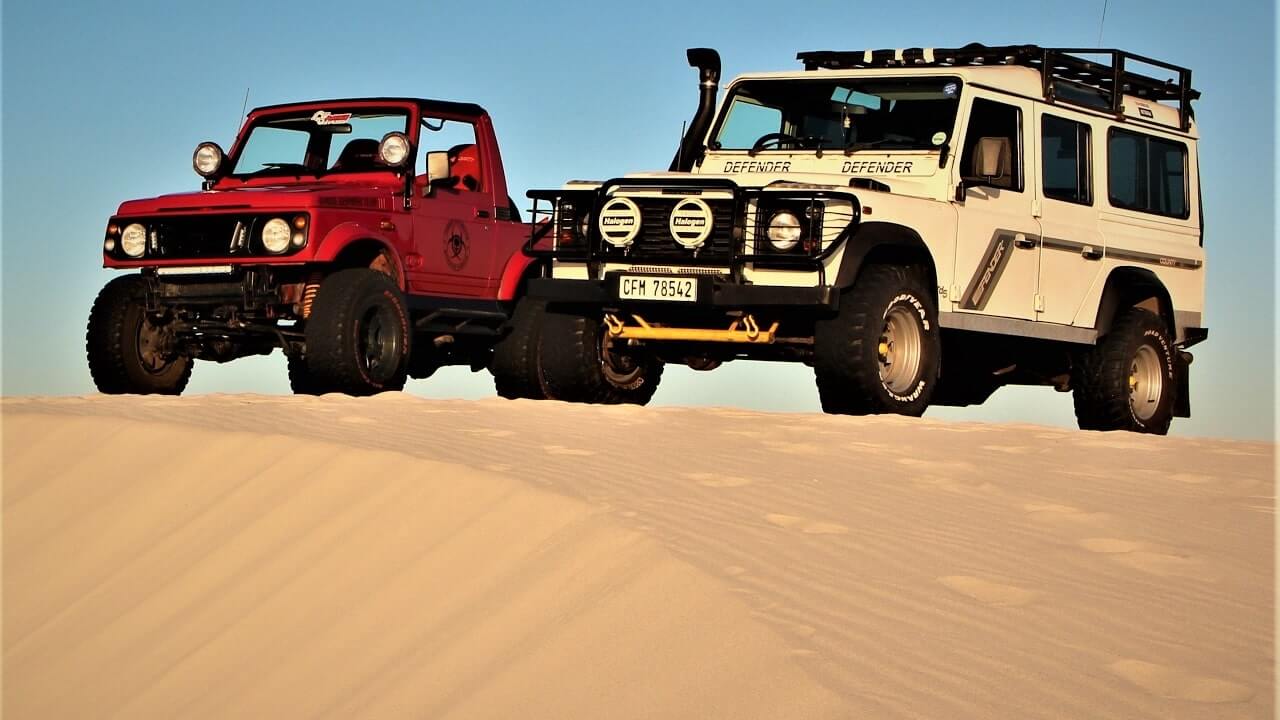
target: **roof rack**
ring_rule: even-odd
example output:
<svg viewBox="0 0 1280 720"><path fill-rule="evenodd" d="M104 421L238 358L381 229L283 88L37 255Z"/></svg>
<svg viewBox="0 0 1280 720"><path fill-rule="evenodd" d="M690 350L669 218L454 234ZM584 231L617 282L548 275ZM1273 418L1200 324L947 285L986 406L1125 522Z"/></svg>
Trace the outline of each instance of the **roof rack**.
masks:
<svg viewBox="0 0 1280 720"><path fill-rule="evenodd" d="M1069 91L1072 87L1090 89L1098 94L1104 107L1123 118L1122 96L1127 95L1154 101L1173 101L1178 103L1180 129L1189 130L1192 115L1191 102L1201 97L1199 91L1192 89L1190 69L1115 49L1085 48L1044 48L1034 45L989 46L973 43L961 48L947 49L919 48L854 51L816 51L799 53L796 58L803 62L806 70L830 70L901 67L939 67L1013 65L1029 67L1041 71L1044 97L1051 102L1058 101L1090 107L1098 107L1074 96ZM1161 79L1125 70L1126 61L1132 61L1174 72L1178 79ZM1110 64L1088 60L1079 55L1109 56ZM1069 90L1065 95L1057 92L1065 84Z"/></svg>

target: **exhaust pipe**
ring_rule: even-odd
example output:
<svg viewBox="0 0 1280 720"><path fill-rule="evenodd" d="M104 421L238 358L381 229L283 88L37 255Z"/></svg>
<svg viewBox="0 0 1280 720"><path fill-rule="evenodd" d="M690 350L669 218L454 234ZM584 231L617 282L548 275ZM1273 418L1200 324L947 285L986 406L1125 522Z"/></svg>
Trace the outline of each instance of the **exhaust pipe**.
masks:
<svg viewBox="0 0 1280 720"><path fill-rule="evenodd" d="M688 172L698 160L705 149L702 142L713 117L721 70L721 60L717 51L710 48L689 48L687 52L688 63L699 70L699 104L669 168L672 172Z"/></svg>

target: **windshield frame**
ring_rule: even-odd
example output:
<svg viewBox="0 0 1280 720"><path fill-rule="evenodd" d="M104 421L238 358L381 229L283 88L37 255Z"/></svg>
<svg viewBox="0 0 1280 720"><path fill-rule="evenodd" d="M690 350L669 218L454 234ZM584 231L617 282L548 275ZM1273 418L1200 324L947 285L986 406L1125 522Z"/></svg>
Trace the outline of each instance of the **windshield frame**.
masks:
<svg viewBox="0 0 1280 720"><path fill-rule="evenodd" d="M736 80L730 85L717 113L716 119L705 138L706 153L744 153L752 155L763 153L783 153L792 154L833 153L848 154L864 152L891 153L935 153L953 145L955 141L957 123L960 117L969 83L959 75L933 73L903 74L878 72L874 74L852 75L822 73L815 76L759 77L747 77ZM955 96L956 111L945 139L941 144L927 147L905 148L856 147L852 149L839 146L801 147L771 147L754 150L747 148L726 148L717 146L718 140L739 93L745 85L759 83L821 83L835 87L839 85L883 81L917 81L922 80L952 81L958 85Z"/></svg>
<svg viewBox="0 0 1280 720"><path fill-rule="evenodd" d="M387 173L400 173L404 170L390 167L356 170L332 170L328 167L319 171L282 168L276 169L263 168L250 172L235 172L251 136L255 130L268 124L291 118L302 120L321 112L336 114L349 113L356 115L403 115L405 119L405 128L397 130L409 137L411 145L411 163L417 151L417 139L420 116L419 109L416 105L344 103L327 103L322 106L311 104L280 108L259 114L252 114L239 133L234 144L225 161L226 172L220 179L244 183L267 179L310 177L317 178L339 175L365 175ZM330 158L326 157L326 165L331 165ZM331 133L336 136L346 133Z"/></svg>

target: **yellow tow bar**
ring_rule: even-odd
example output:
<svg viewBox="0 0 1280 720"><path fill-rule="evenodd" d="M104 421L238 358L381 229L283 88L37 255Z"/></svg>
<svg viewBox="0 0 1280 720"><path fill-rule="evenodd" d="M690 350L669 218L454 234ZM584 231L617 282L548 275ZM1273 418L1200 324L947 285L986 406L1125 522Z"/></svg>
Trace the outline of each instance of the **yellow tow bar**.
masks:
<svg viewBox="0 0 1280 720"><path fill-rule="evenodd" d="M636 325L628 325L616 315L606 314L604 318L610 336L619 339L653 340L666 341L690 341L765 344L770 344L774 342L779 323L775 322L767 329L760 328L753 316L749 314L732 322L726 330L694 328L680 328L650 325L642 317L632 314Z"/></svg>

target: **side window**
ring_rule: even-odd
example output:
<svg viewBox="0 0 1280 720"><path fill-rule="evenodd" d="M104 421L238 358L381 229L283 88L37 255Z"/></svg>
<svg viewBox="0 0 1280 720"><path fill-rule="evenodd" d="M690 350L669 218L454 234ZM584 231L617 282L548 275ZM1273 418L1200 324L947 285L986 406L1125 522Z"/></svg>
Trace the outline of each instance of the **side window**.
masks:
<svg viewBox="0 0 1280 720"><path fill-rule="evenodd" d="M1022 173L1021 112L1017 107L981 98L975 98L972 105L961 158L961 172L968 178L976 177L975 168L975 152L982 138L993 138L1002 140L1008 154L1002 160L1002 174L989 179L983 179L983 184L1016 191L1022 191Z"/></svg>
<svg viewBox="0 0 1280 720"><path fill-rule="evenodd" d="M468 122L427 117L423 119L419 137L419 151L416 163L417 177L424 183L426 176L426 158L428 152L443 151L449 154L449 171L452 182L441 187L458 191L479 191L485 188L484 179L474 125Z"/></svg>
<svg viewBox="0 0 1280 720"><path fill-rule="evenodd" d="M1184 219L1189 216L1187 178L1186 174L1187 150L1185 144L1117 128L1111 131L1108 141L1108 192L1110 203L1116 207Z"/></svg>
<svg viewBox="0 0 1280 720"><path fill-rule="evenodd" d="M1090 158L1090 136L1089 125L1049 115L1042 115L1042 146L1043 192L1046 198L1088 205L1092 204Z"/></svg>

